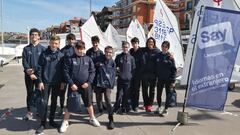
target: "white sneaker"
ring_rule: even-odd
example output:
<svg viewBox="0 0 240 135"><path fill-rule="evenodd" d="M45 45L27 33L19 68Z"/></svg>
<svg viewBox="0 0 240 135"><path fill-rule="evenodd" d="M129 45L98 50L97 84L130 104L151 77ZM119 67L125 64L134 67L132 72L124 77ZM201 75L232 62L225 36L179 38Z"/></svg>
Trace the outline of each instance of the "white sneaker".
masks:
<svg viewBox="0 0 240 135"><path fill-rule="evenodd" d="M161 113L159 113L163 116L169 115L168 114L168 113L167 109L163 109Z"/></svg>
<svg viewBox="0 0 240 135"><path fill-rule="evenodd" d="M100 124L96 118L95 117L89 120L90 124L91 124L96 127L100 127Z"/></svg>
<svg viewBox="0 0 240 135"><path fill-rule="evenodd" d="M60 128L59 132L62 133L66 132L68 127L69 127L69 125L68 121L64 120L62 123L61 127Z"/></svg>
<svg viewBox="0 0 240 135"><path fill-rule="evenodd" d="M157 107L155 111L154 110L154 114L161 114L163 110L163 108L161 107Z"/></svg>

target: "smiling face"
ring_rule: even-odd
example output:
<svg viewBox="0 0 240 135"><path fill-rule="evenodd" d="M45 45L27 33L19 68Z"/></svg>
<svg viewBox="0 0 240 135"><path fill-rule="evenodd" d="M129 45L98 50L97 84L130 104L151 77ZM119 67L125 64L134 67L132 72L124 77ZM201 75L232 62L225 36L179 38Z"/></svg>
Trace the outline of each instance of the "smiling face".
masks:
<svg viewBox="0 0 240 135"><path fill-rule="evenodd" d="M138 42L131 42L131 44L133 48L134 50L135 48L135 50L139 48L139 46Z"/></svg>
<svg viewBox="0 0 240 135"><path fill-rule="evenodd" d="M99 43L98 41L92 41L92 44L94 49L98 49Z"/></svg>
<svg viewBox="0 0 240 135"><path fill-rule="evenodd" d="M147 42L147 47L150 49L154 49L155 45L154 40L153 39L149 39Z"/></svg>
<svg viewBox="0 0 240 135"><path fill-rule="evenodd" d="M70 45L74 46L76 42L76 39L68 39L67 42L68 45Z"/></svg>
<svg viewBox="0 0 240 135"><path fill-rule="evenodd" d="M105 49L105 56L107 59L111 59L113 55L113 49L112 48L109 48Z"/></svg>
<svg viewBox="0 0 240 135"><path fill-rule="evenodd" d="M50 40L50 47L52 51L56 51L60 46L60 40Z"/></svg>
<svg viewBox="0 0 240 135"><path fill-rule="evenodd" d="M162 47L161 45L162 51L163 53L167 53L169 49L168 46L163 44Z"/></svg>
<svg viewBox="0 0 240 135"><path fill-rule="evenodd" d="M122 49L124 53L128 53L129 51L129 45L130 44L126 43L122 45Z"/></svg>
<svg viewBox="0 0 240 135"><path fill-rule="evenodd" d="M40 39L40 34L39 36L38 32L32 32L30 35L30 39L32 44L37 44L38 43Z"/></svg>
<svg viewBox="0 0 240 135"><path fill-rule="evenodd" d="M77 56L84 56L85 52L85 48L75 48L75 52Z"/></svg>

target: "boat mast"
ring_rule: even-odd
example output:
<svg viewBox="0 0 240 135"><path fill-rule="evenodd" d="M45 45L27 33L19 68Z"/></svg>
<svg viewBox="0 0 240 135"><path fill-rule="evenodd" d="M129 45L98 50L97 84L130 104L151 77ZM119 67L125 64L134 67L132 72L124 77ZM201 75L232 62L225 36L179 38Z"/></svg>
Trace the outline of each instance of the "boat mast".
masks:
<svg viewBox="0 0 240 135"><path fill-rule="evenodd" d="M2 54L4 54L4 38L3 35L4 37L3 26L3 0L1 0L1 36L2 50Z"/></svg>

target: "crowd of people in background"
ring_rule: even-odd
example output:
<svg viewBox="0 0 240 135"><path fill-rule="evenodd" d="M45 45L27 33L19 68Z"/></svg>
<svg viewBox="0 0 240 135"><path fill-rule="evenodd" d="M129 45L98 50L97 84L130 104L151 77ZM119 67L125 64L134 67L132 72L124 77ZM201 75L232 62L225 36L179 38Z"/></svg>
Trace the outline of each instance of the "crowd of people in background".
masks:
<svg viewBox="0 0 240 135"><path fill-rule="evenodd" d="M58 128L61 133L66 132L69 125L69 120L71 113L75 113L79 111L80 107L80 99L82 99L83 103L86 108L89 115L89 122L94 126L99 127L100 123L95 116L93 105L93 94L95 93L97 108L97 113L103 113L105 109L108 114L108 118L109 122L107 126L108 129L114 129L114 114L124 114L132 111L137 113L139 109L143 109L147 112L152 112L155 93L155 88L157 88L157 102L158 106L154 113L165 117L168 113L169 103L168 105L169 96L167 96L164 107L162 107L162 96L164 87L167 95L175 86L176 68L173 56L169 51L170 45L169 41L164 41L161 46L161 50L157 47L155 39L151 37L146 40L146 47L139 47L139 41L137 37L132 38L130 43L122 41L122 52L116 56L115 60L113 59L114 53L114 48L110 46L105 47L104 52L99 48L100 40L97 35L91 38L92 44L92 48L86 50L84 41L77 41L74 34L68 34L66 37L66 46L60 50L60 38L55 35L51 37L48 48L43 47L39 42L40 38L40 33L38 29L33 28L29 31L31 43L23 49L22 62L24 70L24 75L27 92L27 110L26 119L33 119L33 112L31 108L32 104L33 95L37 93L42 100L36 100L35 105L37 109L37 114L40 119L40 125L36 130L36 134L42 134L46 126L47 116L51 127ZM54 122L58 96L60 100L60 109L64 114L62 124ZM113 107L112 102L111 94L115 85L117 86L116 98ZM140 88L142 88L143 106L139 105ZM51 99L50 112L48 116L48 101L51 94ZM67 96L66 105L64 102ZM105 101L103 101L103 96Z"/></svg>

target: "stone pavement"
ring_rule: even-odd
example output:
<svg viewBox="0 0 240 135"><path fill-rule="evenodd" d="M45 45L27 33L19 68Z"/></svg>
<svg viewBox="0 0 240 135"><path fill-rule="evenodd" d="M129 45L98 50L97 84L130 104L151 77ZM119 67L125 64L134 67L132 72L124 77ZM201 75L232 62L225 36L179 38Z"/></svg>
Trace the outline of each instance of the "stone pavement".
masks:
<svg viewBox="0 0 240 135"><path fill-rule="evenodd" d="M71 124L66 133L62 135L78 135L76 134L85 135L135 135L166 135L170 134L181 135L239 135L240 131L240 88L237 88L233 91L229 92L227 101L225 107L225 112L212 111L206 110L200 110L188 108L186 110L189 114L189 124L183 126L179 126L173 133L171 131L177 123L176 119L178 110L182 110L183 98L185 91L186 90L178 88L177 90L178 98L178 106L173 108L169 109L169 115L165 117L160 117L152 113L148 113L143 110L141 110L137 113L130 112L129 114L121 115L114 115L115 125L115 129L110 131L106 128L107 122L108 124L107 114L104 114L98 117L102 127L94 127L89 124L87 115L84 110L82 114L76 114L71 117ZM0 116L9 108L13 107L14 109L11 116L0 122L0 135L35 135L35 129L39 126L35 119L28 121L21 120L26 112L25 102L26 98L26 92L23 77L23 70L21 64L10 64L3 67L3 72L0 72ZM57 130L47 126L47 129L43 132L47 135L53 135L60 134ZM115 101L116 87L112 94L112 101ZM62 119L57 117L57 121L60 123ZM141 107L143 103L142 98L140 99ZM165 93L163 93L163 97L165 97ZM155 103L154 108L157 107ZM94 106L96 109L95 103Z"/></svg>

